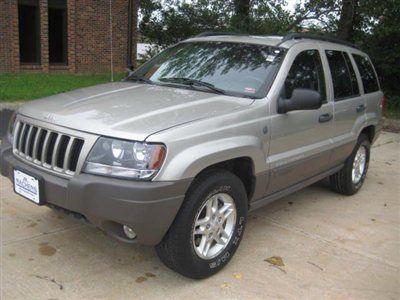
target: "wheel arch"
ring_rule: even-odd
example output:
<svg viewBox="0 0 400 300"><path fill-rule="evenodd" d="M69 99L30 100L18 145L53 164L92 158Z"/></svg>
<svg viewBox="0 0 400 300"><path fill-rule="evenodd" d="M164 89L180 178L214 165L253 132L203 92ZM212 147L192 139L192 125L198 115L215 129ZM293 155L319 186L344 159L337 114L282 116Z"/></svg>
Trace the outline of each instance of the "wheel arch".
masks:
<svg viewBox="0 0 400 300"><path fill-rule="evenodd" d="M360 135L361 134L365 134L368 138L371 144L373 143L375 137L376 131L375 125L369 125L361 129Z"/></svg>
<svg viewBox="0 0 400 300"><path fill-rule="evenodd" d="M197 174L193 183L196 179L206 175L211 172L219 170L225 170L231 172L239 178L243 184L246 191L247 196L250 201L254 193L255 189L256 179L254 171L254 161L249 157L243 156L219 162L206 167Z"/></svg>

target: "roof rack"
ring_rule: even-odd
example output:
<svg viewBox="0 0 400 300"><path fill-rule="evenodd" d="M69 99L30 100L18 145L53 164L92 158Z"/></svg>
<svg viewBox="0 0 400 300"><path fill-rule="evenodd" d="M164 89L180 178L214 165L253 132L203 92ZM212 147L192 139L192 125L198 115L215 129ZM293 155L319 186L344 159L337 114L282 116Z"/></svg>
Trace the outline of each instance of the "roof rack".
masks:
<svg viewBox="0 0 400 300"><path fill-rule="evenodd" d="M358 49L358 48L355 44L332 37L320 35L303 33L290 33L283 37L283 38L280 44L279 45L289 40L308 39L316 40L334 43L343 45L351 47Z"/></svg>
<svg viewBox="0 0 400 300"><path fill-rule="evenodd" d="M193 37L199 37L216 36L226 35L231 36L245 36L249 35L245 33L229 32L217 32L207 31L209 32L204 32L199 34Z"/></svg>

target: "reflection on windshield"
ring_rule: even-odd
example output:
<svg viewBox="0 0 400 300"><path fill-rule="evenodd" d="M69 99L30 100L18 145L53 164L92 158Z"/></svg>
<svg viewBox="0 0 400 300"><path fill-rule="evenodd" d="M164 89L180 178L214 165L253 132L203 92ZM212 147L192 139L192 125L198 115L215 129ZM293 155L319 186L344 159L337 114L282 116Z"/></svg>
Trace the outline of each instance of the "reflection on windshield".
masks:
<svg viewBox="0 0 400 300"><path fill-rule="evenodd" d="M283 57L283 50L272 46L238 43L222 42L192 42L188 43L182 43L172 48L166 50L144 65L132 74L132 76L147 78L156 83L166 82L165 78L180 78L191 79L211 84L215 87L233 95L243 95L259 97L263 94L270 85L276 71Z"/></svg>

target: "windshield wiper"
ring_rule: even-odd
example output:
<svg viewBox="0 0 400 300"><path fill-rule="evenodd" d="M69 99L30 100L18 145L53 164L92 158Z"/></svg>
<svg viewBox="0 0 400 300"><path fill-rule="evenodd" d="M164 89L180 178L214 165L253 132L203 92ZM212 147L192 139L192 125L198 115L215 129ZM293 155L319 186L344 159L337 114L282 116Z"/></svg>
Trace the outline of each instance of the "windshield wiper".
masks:
<svg viewBox="0 0 400 300"><path fill-rule="evenodd" d="M126 80L142 82L149 84L153 84L153 81L143 76L140 76L132 74L133 75L129 75L126 79Z"/></svg>
<svg viewBox="0 0 400 300"><path fill-rule="evenodd" d="M195 86L201 87L205 87L219 94L227 95L226 94L228 93L224 90L216 87L213 84L199 80L189 78L181 77L163 77L158 79L159 81L163 82L180 83L178 84L188 85L192 87L197 87Z"/></svg>

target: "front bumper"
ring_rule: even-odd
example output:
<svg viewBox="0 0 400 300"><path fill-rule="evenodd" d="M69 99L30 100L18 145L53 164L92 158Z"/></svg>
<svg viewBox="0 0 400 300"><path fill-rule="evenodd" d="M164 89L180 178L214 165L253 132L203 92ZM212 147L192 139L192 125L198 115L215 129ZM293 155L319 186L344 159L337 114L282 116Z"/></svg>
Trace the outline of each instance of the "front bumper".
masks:
<svg viewBox="0 0 400 300"><path fill-rule="evenodd" d="M172 223L183 201L185 193L191 182L190 179L173 182L142 182L117 179L86 174L79 174L69 179L62 178L35 168L21 161L12 154L12 146L4 139L0 149L0 166L1 174L13 181L13 169L17 168L42 179L43 196L46 204L54 205L83 215L91 222L119 240L127 242L136 242L148 245L155 245L159 243ZM137 236L134 240L127 239L123 233L121 224L126 224L136 232Z"/></svg>

